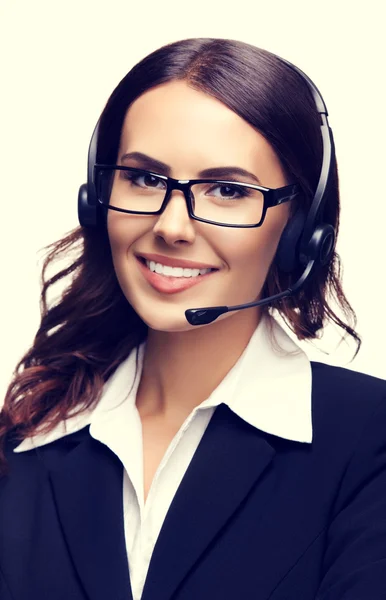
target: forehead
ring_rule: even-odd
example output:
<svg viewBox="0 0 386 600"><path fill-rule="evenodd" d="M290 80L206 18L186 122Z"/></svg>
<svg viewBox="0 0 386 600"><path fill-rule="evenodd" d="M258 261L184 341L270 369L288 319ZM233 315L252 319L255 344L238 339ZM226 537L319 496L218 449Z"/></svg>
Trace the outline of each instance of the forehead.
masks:
<svg viewBox="0 0 386 600"><path fill-rule="evenodd" d="M278 159L269 143L257 130L224 104L210 95L192 88L184 81L173 81L156 87L142 94L129 108L125 117L121 134L119 157L125 153L135 151L145 153L170 165L175 176L178 172L179 177L192 176L192 172L208 167L228 165L236 165L252 170L258 166L264 170L265 163L278 163Z"/></svg>

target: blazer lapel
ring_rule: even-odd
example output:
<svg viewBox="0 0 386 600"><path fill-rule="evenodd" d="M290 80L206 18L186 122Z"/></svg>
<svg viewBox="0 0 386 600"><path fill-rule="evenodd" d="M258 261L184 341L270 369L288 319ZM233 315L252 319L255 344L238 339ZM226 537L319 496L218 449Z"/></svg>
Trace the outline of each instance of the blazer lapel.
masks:
<svg viewBox="0 0 386 600"><path fill-rule="evenodd" d="M225 404L217 407L170 506L153 551L141 600L169 600L190 570L235 512L272 461L275 451L260 432L232 412ZM50 474L56 505L70 553L89 600L132 600L124 532L122 493L123 466L111 450L95 440L88 434L87 438L56 464L60 467L51 470ZM262 486L261 497L261 513L269 502L271 491Z"/></svg>
<svg viewBox="0 0 386 600"><path fill-rule="evenodd" d="M193 566L240 505L266 469L275 455L275 451L253 426L249 425L231 411L226 405L222 404L216 410L172 502L161 530L152 556L141 600L169 600ZM261 505L262 509L267 505L272 492L263 487L261 494Z"/></svg>
<svg viewBox="0 0 386 600"><path fill-rule="evenodd" d="M123 468L118 458L106 447L88 434L86 440L82 442L64 458L60 462L60 468L52 470L50 474L56 505L70 553L81 581L90 600L105 600L110 597L116 600L132 600L124 533L122 484Z"/></svg>

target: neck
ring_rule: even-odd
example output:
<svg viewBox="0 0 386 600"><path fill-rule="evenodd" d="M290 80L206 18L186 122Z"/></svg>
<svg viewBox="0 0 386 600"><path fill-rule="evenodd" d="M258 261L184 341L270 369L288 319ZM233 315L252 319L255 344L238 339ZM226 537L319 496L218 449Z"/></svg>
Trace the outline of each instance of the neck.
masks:
<svg viewBox="0 0 386 600"><path fill-rule="evenodd" d="M245 349L260 320L260 311L252 309L238 312L228 317L217 321L209 325L182 332L164 332L149 329L141 379L138 390L136 404L141 417L158 417L166 420L183 422L193 409L204 401L209 396L235 364Z"/></svg>

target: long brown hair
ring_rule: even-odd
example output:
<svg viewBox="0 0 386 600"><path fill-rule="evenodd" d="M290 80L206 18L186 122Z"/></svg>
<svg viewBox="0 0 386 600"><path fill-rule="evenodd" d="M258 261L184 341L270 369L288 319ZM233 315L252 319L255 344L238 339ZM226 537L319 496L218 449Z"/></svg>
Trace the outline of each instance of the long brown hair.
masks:
<svg viewBox="0 0 386 600"><path fill-rule="evenodd" d="M106 228L92 229L78 227L63 238L50 245L42 268L41 322L32 346L16 366L0 416L0 467L7 471L4 453L4 441L7 434L18 439L51 429L71 413L80 412L98 402L104 384L120 363L146 337L147 327L126 299L116 278ZM322 150L319 117L308 86L300 76L271 53L239 41L206 38L184 40L161 47L138 63L122 80L111 95L101 116L97 160L115 165L123 121L128 108L142 93L160 84L175 80L185 80L192 87L211 95L221 101L263 134L275 150L288 174L300 184L303 192L301 202L308 209L319 177ZM332 321L355 339L359 350L361 340L353 328L356 324L355 315L341 288L339 256L335 253L327 265L320 267L297 295L281 301L275 308L299 339L314 339L328 321ZM339 195L336 162L325 208L324 221L332 224L339 231ZM273 295L286 288L296 275L279 272L273 260L263 293ZM67 278L68 284L58 301L48 305L47 293L55 283ZM48 278L47 269L64 257L71 260L69 265ZM346 321L341 320L330 305L332 300L340 307ZM274 307L265 307L265 311L272 311Z"/></svg>

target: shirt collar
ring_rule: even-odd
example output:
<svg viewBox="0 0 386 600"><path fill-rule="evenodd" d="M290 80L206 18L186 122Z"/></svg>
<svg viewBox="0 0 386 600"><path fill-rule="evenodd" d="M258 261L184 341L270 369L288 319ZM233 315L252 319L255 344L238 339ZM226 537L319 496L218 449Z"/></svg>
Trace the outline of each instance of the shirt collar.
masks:
<svg viewBox="0 0 386 600"><path fill-rule="evenodd" d="M311 406L312 374L310 361L304 352L272 317L265 317L261 320L244 351L234 366L209 397L193 410L200 410L224 403L236 414L251 425L270 434L293 441L308 443L312 442L312 417ZM133 408L140 379L146 342L144 342L137 348L133 349L127 358L123 361L105 384L100 399L94 408L88 409L79 415L70 416L46 434L38 433L25 439L13 451L22 452L47 444L77 431L87 426L112 420L121 406L129 403Z"/></svg>

